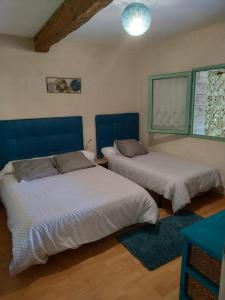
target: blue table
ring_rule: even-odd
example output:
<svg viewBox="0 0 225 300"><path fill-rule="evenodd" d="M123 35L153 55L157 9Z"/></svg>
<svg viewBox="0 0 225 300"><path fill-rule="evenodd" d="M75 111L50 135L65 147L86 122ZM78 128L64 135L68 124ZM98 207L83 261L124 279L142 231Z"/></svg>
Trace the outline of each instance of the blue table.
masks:
<svg viewBox="0 0 225 300"><path fill-rule="evenodd" d="M184 242L182 260L181 278L180 285L180 300L186 300L191 298L186 294L187 280L188 276L190 276L196 281L206 288L214 295L217 297L219 293L219 286L212 282L199 272L190 265L190 255L191 247L195 246L205 252L213 258L218 261L222 261L223 253L225 242L225 210L208 218L189 226L182 230L182 234L184 235Z"/></svg>

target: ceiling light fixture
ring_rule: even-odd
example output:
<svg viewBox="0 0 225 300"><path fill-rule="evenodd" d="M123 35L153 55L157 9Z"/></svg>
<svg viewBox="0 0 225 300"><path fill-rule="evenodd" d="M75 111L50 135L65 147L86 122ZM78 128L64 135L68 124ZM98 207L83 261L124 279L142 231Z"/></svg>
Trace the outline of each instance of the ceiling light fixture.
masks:
<svg viewBox="0 0 225 300"><path fill-rule="evenodd" d="M138 2L134 2L127 6L124 10L122 14L122 23L123 27L128 34L134 36L138 36L143 34L150 28L151 24L151 17L150 10L145 4Z"/></svg>

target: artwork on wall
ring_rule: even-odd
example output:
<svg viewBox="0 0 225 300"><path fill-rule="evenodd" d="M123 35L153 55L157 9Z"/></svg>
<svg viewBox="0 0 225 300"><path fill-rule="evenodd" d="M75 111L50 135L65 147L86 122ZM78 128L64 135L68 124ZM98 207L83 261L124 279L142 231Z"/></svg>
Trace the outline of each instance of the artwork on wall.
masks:
<svg viewBox="0 0 225 300"><path fill-rule="evenodd" d="M49 93L81 93L81 78L66 78L50 77L46 77L46 81L47 91Z"/></svg>

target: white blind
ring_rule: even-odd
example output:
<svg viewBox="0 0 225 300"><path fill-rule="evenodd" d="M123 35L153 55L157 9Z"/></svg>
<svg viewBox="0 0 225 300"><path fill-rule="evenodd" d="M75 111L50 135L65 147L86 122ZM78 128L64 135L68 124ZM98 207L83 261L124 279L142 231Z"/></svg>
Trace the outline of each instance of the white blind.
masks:
<svg viewBox="0 0 225 300"><path fill-rule="evenodd" d="M178 78L173 78L154 80L153 83L153 116L152 125L154 129L185 130L186 126L186 105L187 101L188 81L188 77L180 77Z"/></svg>

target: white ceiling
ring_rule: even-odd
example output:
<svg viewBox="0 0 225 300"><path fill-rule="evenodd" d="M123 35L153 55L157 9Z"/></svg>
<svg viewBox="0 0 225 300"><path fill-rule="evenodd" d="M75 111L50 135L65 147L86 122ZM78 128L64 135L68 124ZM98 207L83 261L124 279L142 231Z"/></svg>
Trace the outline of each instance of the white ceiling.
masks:
<svg viewBox="0 0 225 300"><path fill-rule="evenodd" d="M93 17L91 20L76 31L70 34L67 39L80 41L100 43L101 44L111 44L128 45L134 47L140 47L152 41L157 41L190 31L196 28L203 27L218 21L225 20L225 0L141 0L150 6L152 13L152 24L151 28L146 34L141 37L129 37L124 31L121 24L121 16L123 9L133 0L114 0L113 3ZM64 0L0 0L0 33L4 34L29 37L33 37L39 30L56 9Z"/></svg>

